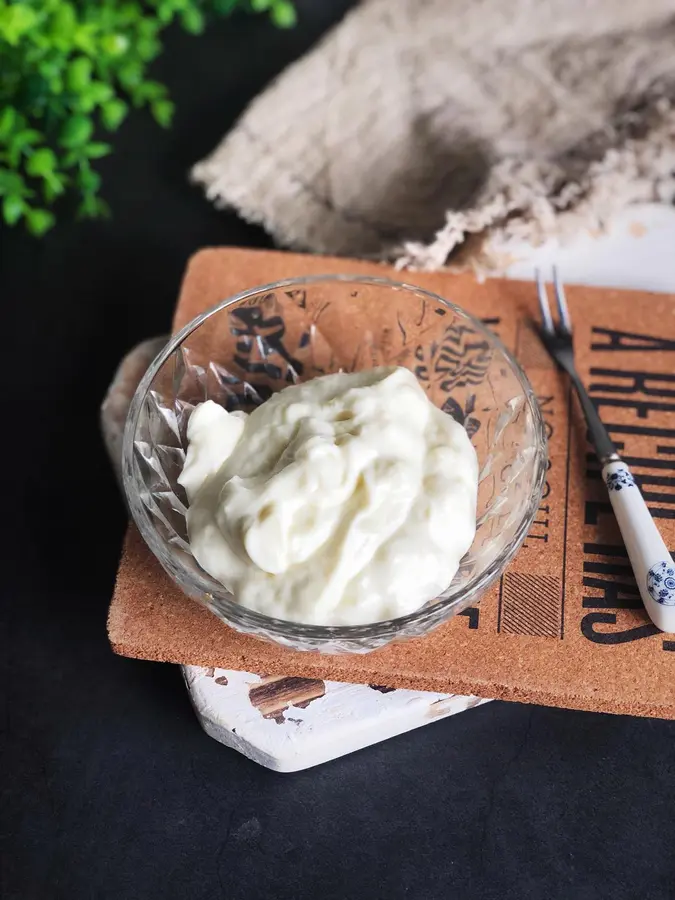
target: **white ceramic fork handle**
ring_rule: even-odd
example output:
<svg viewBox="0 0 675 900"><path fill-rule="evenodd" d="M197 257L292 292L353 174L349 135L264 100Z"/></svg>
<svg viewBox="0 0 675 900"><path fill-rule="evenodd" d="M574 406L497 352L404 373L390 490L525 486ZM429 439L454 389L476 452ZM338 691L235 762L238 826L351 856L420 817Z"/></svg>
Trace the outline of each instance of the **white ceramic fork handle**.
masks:
<svg viewBox="0 0 675 900"><path fill-rule="evenodd" d="M613 460L604 465L602 473L644 605L649 616L656 627L665 632L675 632L675 564L662 538L627 465L622 460Z"/></svg>

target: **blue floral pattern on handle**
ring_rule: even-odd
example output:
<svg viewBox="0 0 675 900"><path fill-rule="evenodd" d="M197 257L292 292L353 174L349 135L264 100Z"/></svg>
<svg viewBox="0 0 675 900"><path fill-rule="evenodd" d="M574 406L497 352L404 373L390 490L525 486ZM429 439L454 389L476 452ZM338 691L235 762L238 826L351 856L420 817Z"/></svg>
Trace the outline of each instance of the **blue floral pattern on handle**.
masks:
<svg viewBox="0 0 675 900"><path fill-rule="evenodd" d="M633 477L631 473L628 469L620 469L609 473L606 477L606 484L607 488L610 492L615 491L620 491L624 488L635 487L636 485Z"/></svg>
<svg viewBox="0 0 675 900"><path fill-rule="evenodd" d="M675 568L670 561L660 561L652 566L649 571L647 577L647 588L650 595L657 603L666 606L675 606Z"/></svg>

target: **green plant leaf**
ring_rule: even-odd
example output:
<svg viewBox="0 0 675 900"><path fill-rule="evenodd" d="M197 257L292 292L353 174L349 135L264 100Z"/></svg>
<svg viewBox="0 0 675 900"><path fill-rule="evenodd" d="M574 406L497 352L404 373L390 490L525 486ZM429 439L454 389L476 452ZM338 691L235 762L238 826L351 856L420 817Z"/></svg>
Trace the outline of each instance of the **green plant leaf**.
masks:
<svg viewBox="0 0 675 900"><path fill-rule="evenodd" d="M41 58L38 64L38 69L39 73L44 79L48 80L57 75L59 75L63 67L63 59L60 53L58 56L54 55Z"/></svg>
<svg viewBox="0 0 675 900"><path fill-rule="evenodd" d="M80 162L84 159L84 148L76 148L78 149L71 150L64 154L62 158L62 163L64 168L71 168Z"/></svg>
<svg viewBox="0 0 675 900"><path fill-rule="evenodd" d="M100 187L101 182L101 178L99 174L91 169L90 167L86 166L81 169L78 176L78 183L84 193L95 194Z"/></svg>
<svg viewBox="0 0 675 900"><path fill-rule="evenodd" d="M86 116L77 115L72 117L66 121L61 131L59 138L60 145L68 149L79 147L88 142L93 131L93 124L90 118Z"/></svg>
<svg viewBox="0 0 675 900"><path fill-rule="evenodd" d="M88 86L91 78L93 66L90 60L85 57L79 57L68 65L66 75L66 83L69 90L77 94L81 94Z"/></svg>
<svg viewBox="0 0 675 900"><path fill-rule="evenodd" d="M134 92L134 100L139 104L146 102L164 99L167 94L167 88L159 82L153 81L145 81L136 88Z"/></svg>
<svg viewBox="0 0 675 900"><path fill-rule="evenodd" d="M108 219L111 217L111 211L109 205L102 198L98 197L96 199L97 208L97 212L100 217Z"/></svg>
<svg viewBox="0 0 675 900"><path fill-rule="evenodd" d="M214 10L218 15L225 16L231 14L235 9L241 5L241 0L212 0L213 4Z"/></svg>
<svg viewBox="0 0 675 900"><path fill-rule="evenodd" d="M15 168L19 167L19 162L22 154L27 151L30 146L42 139L41 133L33 129L27 129L14 134L9 142L9 150L8 157L11 165Z"/></svg>
<svg viewBox="0 0 675 900"><path fill-rule="evenodd" d="M160 25L156 18L152 16L139 18L137 25L138 36L145 38L155 38L160 30Z"/></svg>
<svg viewBox="0 0 675 900"><path fill-rule="evenodd" d="M18 143L23 147L31 145L41 141L43 137L42 133L35 129L25 129L18 132L12 137L12 144Z"/></svg>
<svg viewBox="0 0 675 900"><path fill-rule="evenodd" d="M61 49L66 49L72 40L77 24L77 17L74 9L71 3L65 2L59 2L56 7L49 21L49 28L48 33L54 41L55 45Z"/></svg>
<svg viewBox="0 0 675 900"><path fill-rule="evenodd" d="M145 62L149 62L156 58L161 51L161 43L156 37L139 37L135 43L135 49L139 57Z"/></svg>
<svg viewBox="0 0 675 900"><path fill-rule="evenodd" d="M6 42L12 46L18 45L22 37L30 31L38 19L37 13L29 5L22 3L13 3L0 8L0 35Z"/></svg>
<svg viewBox="0 0 675 900"><path fill-rule="evenodd" d="M130 45L129 40L124 34L118 33L108 34L101 37L100 42L101 50L108 56L114 59L126 53Z"/></svg>
<svg viewBox="0 0 675 900"><path fill-rule="evenodd" d="M294 5L288 0L275 0L270 10L270 15L273 22L278 28L293 28L297 22L297 14Z"/></svg>
<svg viewBox="0 0 675 900"><path fill-rule="evenodd" d="M21 196L14 194L5 197L3 201L3 218L8 225L14 225L21 217L24 211L25 205Z"/></svg>
<svg viewBox="0 0 675 900"><path fill-rule="evenodd" d="M127 63L119 69L118 76L120 83L128 90L137 86L142 81L142 66L137 61L133 61Z"/></svg>
<svg viewBox="0 0 675 900"><path fill-rule="evenodd" d="M109 131L116 130L129 113L129 105L148 106L153 117L162 127L170 126L175 110L165 86L149 77L149 64L160 53L165 27L177 20L180 26L193 34L203 31L208 13L225 15L237 9L267 13L279 27L288 27L296 21L294 0L0 0L0 202L4 203L0 218L23 223L34 233L42 233L54 223L50 209L31 209L32 197L43 195L45 208L68 188L79 192L86 215L102 215L107 206L97 197L101 178L92 168L92 162L112 152L109 144L94 139L94 128L99 124Z"/></svg>
<svg viewBox="0 0 675 900"><path fill-rule="evenodd" d="M46 178L52 175L57 164L57 160L53 151L48 148L42 148L33 152L26 164L26 169L27 173L33 176Z"/></svg>
<svg viewBox="0 0 675 900"><path fill-rule="evenodd" d="M0 141L6 140L12 132L15 126L17 119L17 114L15 109L10 106L6 106L0 113Z"/></svg>
<svg viewBox="0 0 675 900"><path fill-rule="evenodd" d="M16 172L0 168L0 196L17 195L24 197L32 196L33 192L27 185L22 175Z"/></svg>
<svg viewBox="0 0 675 900"><path fill-rule="evenodd" d="M141 12L138 3L134 2L128 2L120 5L117 12L119 24L126 26L136 23L141 16Z"/></svg>
<svg viewBox="0 0 675 900"><path fill-rule="evenodd" d="M32 209L26 208L25 215L29 231L36 236L41 236L47 231L52 228L55 223L55 217L50 211L43 209Z"/></svg>
<svg viewBox="0 0 675 900"><path fill-rule="evenodd" d="M86 145L84 149L86 156L90 159L96 159L104 157L108 155L112 152L112 147L110 144L102 142L93 142Z"/></svg>
<svg viewBox="0 0 675 900"><path fill-rule="evenodd" d="M11 145L11 143L5 158L5 160L12 169L18 169L19 167L23 149L22 145Z"/></svg>
<svg viewBox="0 0 675 900"><path fill-rule="evenodd" d="M171 23L175 14L175 10L172 1L170 0L162 2L158 5L157 11L158 19L162 24L167 25Z"/></svg>
<svg viewBox="0 0 675 900"><path fill-rule="evenodd" d="M73 44L82 52L87 54L88 56L95 57L97 50L97 44L96 39L97 27L92 23L77 24L73 37Z"/></svg>
<svg viewBox="0 0 675 900"><path fill-rule="evenodd" d="M52 173L43 183L43 195L46 201L50 203L59 196L64 193L67 180L65 176L60 177Z"/></svg>
<svg viewBox="0 0 675 900"><path fill-rule="evenodd" d="M181 13L181 24L185 30L192 34L200 34L204 29L205 21L202 12L195 6L190 5Z"/></svg>
<svg viewBox="0 0 675 900"><path fill-rule="evenodd" d="M79 103L80 110L86 113L90 112L96 107L106 102L114 97L114 90L109 85L99 81L91 82L82 92Z"/></svg>
<svg viewBox="0 0 675 900"><path fill-rule="evenodd" d="M103 103L101 110L102 119L104 125L107 129L112 131L116 130L125 118L128 112L128 105L119 99L114 99L107 102Z"/></svg>
<svg viewBox="0 0 675 900"><path fill-rule="evenodd" d="M77 212L78 218L88 218L93 219L98 217L99 213L99 205L96 197L92 195L89 195L84 197L78 208Z"/></svg>
<svg viewBox="0 0 675 900"><path fill-rule="evenodd" d="M174 104L168 100L159 100L153 102L151 105L152 114L158 124L166 128L170 127L174 112Z"/></svg>
<svg viewBox="0 0 675 900"><path fill-rule="evenodd" d="M88 89L88 93L95 101L96 105L100 105L115 97L115 92L111 85L101 81L96 81L91 83Z"/></svg>

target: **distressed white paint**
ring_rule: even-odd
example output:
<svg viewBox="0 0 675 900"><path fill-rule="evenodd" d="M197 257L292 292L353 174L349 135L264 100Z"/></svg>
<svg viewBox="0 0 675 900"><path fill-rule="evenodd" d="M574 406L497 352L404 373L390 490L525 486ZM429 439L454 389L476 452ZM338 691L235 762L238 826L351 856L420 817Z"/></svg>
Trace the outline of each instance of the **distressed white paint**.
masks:
<svg viewBox="0 0 675 900"><path fill-rule="evenodd" d="M260 764L280 772L290 772L311 767L448 716L488 702L474 697L402 690L384 693L364 685L355 685L325 681L325 695L314 699L304 708L289 706L283 713L284 721L280 723L263 715L249 700L249 688L262 680L255 674L218 669L213 671L197 667L184 667L185 678L197 716L207 734ZM219 684L216 679L227 678L227 684Z"/></svg>

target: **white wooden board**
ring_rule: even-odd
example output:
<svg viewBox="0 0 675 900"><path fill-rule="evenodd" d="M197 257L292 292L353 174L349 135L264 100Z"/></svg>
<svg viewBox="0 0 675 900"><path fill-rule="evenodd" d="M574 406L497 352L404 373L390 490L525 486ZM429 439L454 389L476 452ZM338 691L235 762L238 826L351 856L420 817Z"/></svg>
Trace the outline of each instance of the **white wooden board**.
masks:
<svg viewBox="0 0 675 900"><path fill-rule="evenodd" d="M260 764L280 772L290 772L311 767L429 723L488 702L479 698L402 690L394 690L326 681L292 678L263 678L252 673L184 666L184 675L197 716L207 734Z"/></svg>

